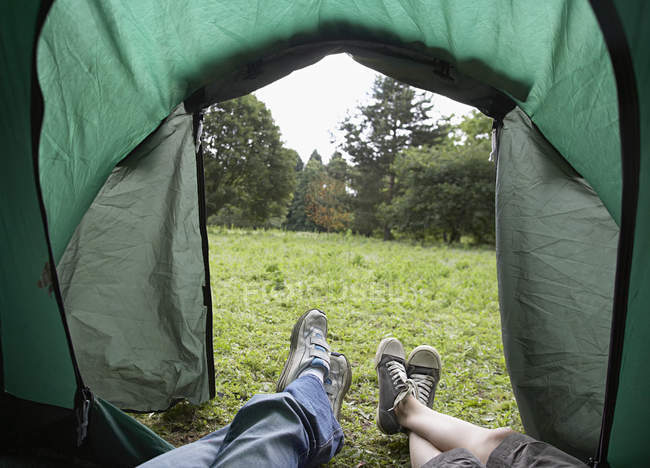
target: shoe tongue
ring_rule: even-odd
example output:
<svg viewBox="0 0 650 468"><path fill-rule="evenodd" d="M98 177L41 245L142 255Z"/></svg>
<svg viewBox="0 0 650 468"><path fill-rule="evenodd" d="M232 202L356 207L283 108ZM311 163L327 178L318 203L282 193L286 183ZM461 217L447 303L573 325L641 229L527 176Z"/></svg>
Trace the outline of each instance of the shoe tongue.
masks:
<svg viewBox="0 0 650 468"><path fill-rule="evenodd" d="M416 374L432 376L436 379L436 375L439 373L439 369L428 367L424 367L410 364L408 367L408 374L411 375Z"/></svg>
<svg viewBox="0 0 650 468"><path fill-rule="evenodd" d="M322 359L318 357L314 357L311 362L310 367L321 367L329 371L329 364L325 361Z"/></svg>
<svg viewBox="0 0 650 468"><path fill-rule="evenodd" d="M388 354L384 354L381 360L382 363L393 361L397 362L403 365L405 365L405 359L402 357L392 355Z"/></svg>

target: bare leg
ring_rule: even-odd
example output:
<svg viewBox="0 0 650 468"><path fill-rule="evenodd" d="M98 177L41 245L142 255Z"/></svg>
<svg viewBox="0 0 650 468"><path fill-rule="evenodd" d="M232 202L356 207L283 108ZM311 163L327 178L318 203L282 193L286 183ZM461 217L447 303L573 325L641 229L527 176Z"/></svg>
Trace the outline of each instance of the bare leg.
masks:
<svg viewBox="0 0 650 468"><path fill-rule="evenodd" d="M470 423L432 410L428 408L411 396L407 396L394 410L399 424L423 438L440 451L446 451L455 448L465 448L485 464L490 454L501 442L506 436L516 433L509 428L489 429L483 428Z"/></svg>
<svg viewBox="0 0 650 468"><path fill-rule="evenodd" d="M411 466L414 468L419 468L442 452L438 449L425 439L424 439L414 432L412 430L409 434L409 446Z"/></svg>

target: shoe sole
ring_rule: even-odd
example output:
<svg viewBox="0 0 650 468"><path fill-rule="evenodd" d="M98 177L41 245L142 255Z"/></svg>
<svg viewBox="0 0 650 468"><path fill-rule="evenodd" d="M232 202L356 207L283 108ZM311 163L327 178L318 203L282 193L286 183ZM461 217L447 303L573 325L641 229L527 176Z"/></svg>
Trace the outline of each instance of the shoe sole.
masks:
<svg viewBox="0 0 650 468"><path fill-rule="evenodd" d="M397 356L405 358L403 346L399 340L390 336L389 338L384 338L380 343L377 350L374 363L376 368L380 361L385 349L387 348L389 343L394 342L399 343L402 349L402 356ZM378 428L381 432L389 435L394 433L387 430L380 424L380 409L378 404L376 411L376 417L375 421Z"/></svg>
<svg viewBox="0 0 650 468"><path fill-rule="evenodd" d="M290 343L290 349L289 354L284 366L276 387L276 392L281 392L286 388L287 384L286 380L290 372L290 364L292 361L297 348L299 334L302 326L307 316L315 310L325 316L327 315L318 309L310 309L301 316L294 325L291 336ZM328 330L324 330L325 336Z"/></svg>
<svg viewBox="0 0 650 468"><path fill-rule="evenodd" d="M346 356L341 353L337 353L344 358L346 365L347 370L346 371L346 377L344 383L343 388L340 394L341 404L335 414L337 421L339 420L343 400L349 389L351 385L351 376L352 378L351 366Z"/></svg>

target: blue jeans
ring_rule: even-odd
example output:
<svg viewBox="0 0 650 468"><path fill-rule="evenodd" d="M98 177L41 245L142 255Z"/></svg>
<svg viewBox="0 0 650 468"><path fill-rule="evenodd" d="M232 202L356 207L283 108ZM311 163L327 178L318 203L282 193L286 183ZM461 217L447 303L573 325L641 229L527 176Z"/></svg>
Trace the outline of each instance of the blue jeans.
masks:
<svg viewBox="0 0 650 468"><path fill-rule="evenodd" d="M256 395L239 410L231 424L194 442L161 455L140 466L149 467L205 467L209 466L276 467L292 467L315 466L328 462L343 446L343 432L333 413L330 403L321 382L315 376L305 375L295 380L281 393Z"/></svg>

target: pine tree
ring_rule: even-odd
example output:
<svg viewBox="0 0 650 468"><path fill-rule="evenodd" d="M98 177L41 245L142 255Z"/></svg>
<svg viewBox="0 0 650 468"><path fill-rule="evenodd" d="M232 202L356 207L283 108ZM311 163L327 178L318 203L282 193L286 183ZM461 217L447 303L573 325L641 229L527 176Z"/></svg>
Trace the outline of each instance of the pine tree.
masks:
<svg viewBox="0 0 650 468"><path fill-rule="evenodd" d="M392 238L390 219L386 214L386 207L390 205L395 193L395 173L393 169L393 163L397 155L408 147L435 144L446 137L447 127L433 124L428 114L432 107L424 96L419 94L411 87L388 77L380 76L375 81L371 95L372 103L358 108L358 113L345 119L340 128L345 134L341 148L350 156L354 166L351 176L352 187L356 194L354 200L354 229L363 234L370 235L375 229L382 229L385 241Z"/></svg>
<svg viewBox="0 0 650 468"><path fill-rule="evenodd" d="M343 157L341 153L337 151L333 153L326 167L327 174L335 179L347 184L349 179L349 166Z"/></svg>
<svg viewBox="0 0 650 468"><path fill-rule="evenodd" d="M324 168L320 154L314 149L307 163L298 176L298 182L285 224L286 229L297 231L315 231L320 228L308 218L306 210L306 198L310 184L324 173Z"/></svg>

